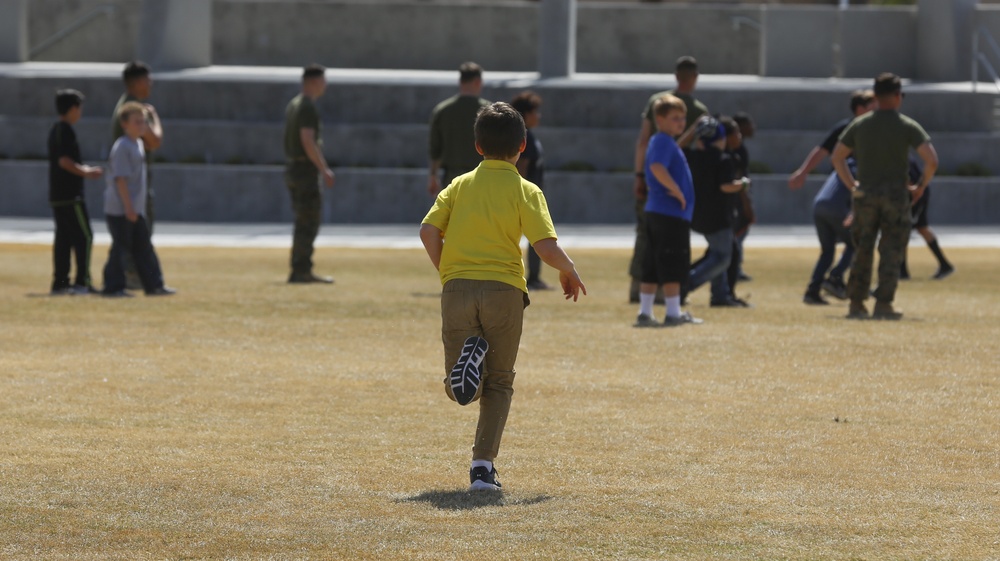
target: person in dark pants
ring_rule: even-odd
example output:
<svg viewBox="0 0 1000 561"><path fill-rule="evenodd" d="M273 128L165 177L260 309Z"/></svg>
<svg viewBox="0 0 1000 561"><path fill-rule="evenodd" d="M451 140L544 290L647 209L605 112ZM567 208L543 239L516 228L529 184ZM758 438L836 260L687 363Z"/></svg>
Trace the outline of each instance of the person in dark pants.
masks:
<svg viewBox="0 0 1000 561"><path fill-rule="evenodd" d="M854 253L854 248L846 222L851 212L851 192L840 179L836 172L832 172L814 199L813 208L813 216L820 244L821 252L813 271L810 282L803 297L803 303L810 305L826 305L830 303L822 297L821 289L839 299L843 300L847 298L846 286L842 277L849 267ZM845 247L836 266L830 269L834 261L837 243L843 243ZM856 167L854 159L850 157L847 164L854 174Z"/></svg>
<svg viewBox="0 0 1000 561"><path fill-rule="evenodd" d="M897 286L904 252L911 229L911 200L918 200L937 171L938 158L929 136L920 125L899 111L903 98L900 77L890 73L882 73L875 79L874 88L878 109L853 121L841 136L831 158L839 177L852 191L853 220L851 231L856 250L848 283L848 295L850 299L849 319L862 319L870 317L863 303L869 297L875 244L878 239L880 259L878 274L878 286L874 293L876 303L871 318L897 320L903 316L892 306ZM914 148L924 164L923 174L914 185L908 177L909 151ZM846 160L853 153L857 162L857 180L847 165Z"/></svg>
<svg viewBox="0 0 1000 561"><path fill-rule="evenodd" d="M295 219L290 262L291 270L288 283L320 283L331 284L335 281L330 277L313 274L314 243L320 227L322 204L319 176L327 188L334 187L335 175L327 164L322 151L321 122L315 102L326 90L325 68L319 65L308 65L303 72L301 93L291 100L286 107L286 119L284 131L284 149L286 158L285 179L291 198Z"/></svg>
<svg viewBox="0 0 1000 561"><path fill-rule="evenodd" d="M948 261L940 247L937 237L929 225L928 214L928 209L930 201L930 185L928 185L922 196L913 203L911 211L912 228L919 233L938 262L938 271L932 276L932 280L942 280L955 272L954 266ZM922 173L918 163L911 157L910 164L910 173L911 181L916 181ZM904 255L900 273L900 280L909 280L910 276L907 264L906 250Z"/></svg>
<svg viewBox="0 0 1000 561"><path fill-rule="evenodd" d="M115 142L110 152L106 187L104 195L104 212L112 243L104 270L104 285L102 294L111 297L127 297L132 295L126 289L126 257L131 256L146 296L158 296L175 294L174 290L165 286L159 262L151 242L151 234L144 216L147 193L145 153L140 139L147 126L145 108L138 102L128 102L122 105L120 119L125 134Z"/></svg>
<svg viewBox="0 0 1000 561"><path fill-rule="evenodd" d="M482 76L483 70L481 66L473 62L465 62L459 68L459 93L439 103L432 111L429 128L429 160L428 193L434 197L444 187L448 186L455 178L476 168L482 160L481 155L476 152L473 128L477 116L481 109L490 103L486 100L480 97L483 86Z"/></svg>
<svg viewBox="0 0 1000 561"><path fill-rule="evenodd" d="M78 122L82 114L83 94L76 90L65 89L57 91L55 101L59 119L51 128L48 138L49 174L49 201L52 208L55 225L53 252L54 271L51 291L52 295L73 294L86 294L96 291L92 286L90 274L90 262L93 235L84 196L84 178L100 178L104 172L101 168L84 165L73 125ZM77 268L75 282L70 286L71 255L75 255Z"/></svg>
<svg viewBox="0 0 1000 561"><path fill-rule="evenodd" d="M520 93L511 101L511 106L521 114L526 126L526 146L516 164L519 174L543 190L544 178L544 159L542 145L533 132L540 122L542 98L533 91L528 90ZM529 244L527 252L527 286L529 290L551 290L551 287L541 280L540 276L541 268L541 260L534 248Z"/></svg>

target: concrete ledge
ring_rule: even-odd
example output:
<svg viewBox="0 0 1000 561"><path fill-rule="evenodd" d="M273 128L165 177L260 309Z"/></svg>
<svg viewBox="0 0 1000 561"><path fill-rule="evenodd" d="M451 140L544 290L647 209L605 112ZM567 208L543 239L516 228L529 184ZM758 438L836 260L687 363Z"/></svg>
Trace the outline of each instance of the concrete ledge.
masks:
<svg viewBox="0 0 1000 561"><path fill-rule="evenodd" d="M189 222L289 222L292 216L280 166L161 165L154 168L153 184L157 194L157 216L163 220ZM433 201L425 190L425 172L421 170L384 170L342 169L337 172L337 184L333 190L324 191L323 221L328 223L419 223ZM554 221L565 223L592 224L627 224L634 221L634 206L631 193L632 177L630 173L578 173L554 172L546 175L545 191ZM1000 223L1000 205L993 204L1000 192L1000 178L968 179L946 177L934 182L934 197L931 212L931 224L979 225ZM811 202L824 177L814 176L801 191L789 192L784 175L755 176L753 194L759 224L807 224L811 222ZM0 199L0 216L43 217L51 214L47 202L47 164L43 162L0 162L0 173L6 180L4 197ZM95 220L101 217L103 181L87 181L87 204Z"/></svg>

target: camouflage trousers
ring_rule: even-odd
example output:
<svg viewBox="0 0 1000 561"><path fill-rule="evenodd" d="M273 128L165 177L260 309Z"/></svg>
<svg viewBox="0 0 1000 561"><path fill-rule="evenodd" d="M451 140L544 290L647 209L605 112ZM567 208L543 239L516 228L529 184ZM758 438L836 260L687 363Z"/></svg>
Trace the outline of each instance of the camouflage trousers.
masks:
<svg viewBox="0 0 1000 561"><path fill-rule="evenodd" d="M646 199L635 201L636 223L636 237L634 247L633 256L629 268L629 273L632 278L637 281L642 277L643 264L650 245L649 237L646 226L646 214L644 209L646 204Z"/></svg>
<svg viewBox="0 0 1000 561"><path fill-rule="evenodd" d="M892 303L898 284L900 271L911 229L910 210L911 206L908 192L901 196L872 195L868 194L853 199L854 218L851 228L851 236L855 246L855 253L847 286L849 298L856 302L863 302L869 295L873 271L874 250L877 241L879 254L878 285L874 293L877 302Z"/></svg>
<svg viewBox="0 0 1000 561"><path fill-rule="evenodd" d="M296 164L286 167L285 180L290 193L293 211L295 218L290 262L292 274L308 274L312 272L313 264L314 243L319 231L321 219L322 202L318 171L313 165Z"/></svg>

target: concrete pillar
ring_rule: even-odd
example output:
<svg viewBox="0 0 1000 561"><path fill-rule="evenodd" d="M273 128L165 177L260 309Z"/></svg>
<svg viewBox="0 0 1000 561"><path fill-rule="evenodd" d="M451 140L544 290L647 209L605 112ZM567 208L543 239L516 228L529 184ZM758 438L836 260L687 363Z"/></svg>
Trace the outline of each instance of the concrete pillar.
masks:
<svg viewBox="0 0 1000 561"><path fill-rule="evenodd" d="M138 58L148 63L155 69L195 67L211 65L211 33L212 3L204 0L142 0L138 41Z"/></svg>
<svg viewBox="0 0 1000 561"><path fill-rule="evenodd" d="M0 62L23 62L29 59L28 33L28 0L0 0Z"/></svg>
<svg viewBox="0 0 1000 561"><path fill-rule="evenodd" d="M542 78L558 77L568 77L574 75L576 64L576 44L577 10L576 0L541 0L539 11L539 32L538 45L539 55L538 68Z"/></svg>
<svg viewBox="0 0 1000 561"><path fill-rule="evenodd" d="M922 80L941 81L964 81L970 79L973 14L978 0L918 0L917 23L917 78Z"/></svg>

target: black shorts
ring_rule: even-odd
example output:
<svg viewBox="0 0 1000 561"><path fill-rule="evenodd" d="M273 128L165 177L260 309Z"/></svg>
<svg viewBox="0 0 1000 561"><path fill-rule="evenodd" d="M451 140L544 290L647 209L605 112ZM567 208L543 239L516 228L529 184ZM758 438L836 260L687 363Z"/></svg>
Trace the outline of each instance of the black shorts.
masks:
<svg viewBox="0 0 1000 561"><path fill-rule="evenodd" d="M659 284L686 282L689 275L690 265L690 223L682 219L655 213L646 213L646 227L649 240L649 249L646 253L642 271L641 282Z"/></svg>
<svg viewBox="0 0 1000 561"><path fill-rule="evenodd" d="M923 196L912 204L911 209L911 217L913 228L924 228L928 226L928 210L930 194L930 188L928 187L924 192Z"/></svg>

